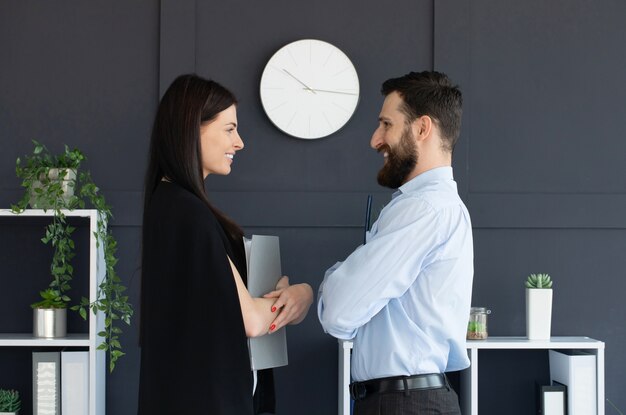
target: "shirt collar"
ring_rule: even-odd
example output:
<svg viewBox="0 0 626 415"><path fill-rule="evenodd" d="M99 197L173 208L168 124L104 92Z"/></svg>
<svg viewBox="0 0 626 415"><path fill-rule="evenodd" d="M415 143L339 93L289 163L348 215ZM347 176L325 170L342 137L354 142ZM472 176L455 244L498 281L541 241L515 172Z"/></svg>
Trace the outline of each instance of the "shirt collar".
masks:
<svg viewBox="0 0 626 415"><path fill-rule="evenodd" d="M397 191L392 194L392 199L402 194L416 191L425 186L428 182L446 180L453 180L453 171L451 166L445 166L432 169L424 172L399 187Z"/></svg>

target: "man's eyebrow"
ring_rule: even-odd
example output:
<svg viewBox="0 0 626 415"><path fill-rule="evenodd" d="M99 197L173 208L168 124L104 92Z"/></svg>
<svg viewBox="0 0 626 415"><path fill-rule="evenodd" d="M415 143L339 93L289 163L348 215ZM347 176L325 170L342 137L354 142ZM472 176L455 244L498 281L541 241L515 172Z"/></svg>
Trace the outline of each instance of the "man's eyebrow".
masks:
<svg viewBox="0 0 626 415"><path fill-rule="evenodd" d="M383 116L380 116L379 119L379 121L384 121L391 122L391 119L387 117Z"/></svg>

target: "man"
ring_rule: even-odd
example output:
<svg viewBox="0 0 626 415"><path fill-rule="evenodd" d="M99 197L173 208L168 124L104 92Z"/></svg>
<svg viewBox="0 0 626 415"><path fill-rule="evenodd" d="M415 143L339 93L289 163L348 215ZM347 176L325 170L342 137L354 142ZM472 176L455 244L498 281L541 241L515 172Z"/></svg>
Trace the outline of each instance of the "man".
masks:
<svg viewBox="0 0 626 415"><path fill-rule="evenodd" d="M460 414L457 395L449 385L443 372L460 370L470 366L465 346L465 338L470 306L473 271L473 247L471 221L466 208L458 195L452 172L452 152L459 135L462 109L462 93L444 74L433 72L412 73L388 80L381 87L385 98L379 118L379 124L371 139L370 146L383 155L384 165L378 174L378 183L397 190L368 233L365 244L356 249L343 263L337 263L327 271L319 292L318 315L324 331L340 339L354 339L351 369L353 383L350 388L357 415L380 414Z"/></svg>

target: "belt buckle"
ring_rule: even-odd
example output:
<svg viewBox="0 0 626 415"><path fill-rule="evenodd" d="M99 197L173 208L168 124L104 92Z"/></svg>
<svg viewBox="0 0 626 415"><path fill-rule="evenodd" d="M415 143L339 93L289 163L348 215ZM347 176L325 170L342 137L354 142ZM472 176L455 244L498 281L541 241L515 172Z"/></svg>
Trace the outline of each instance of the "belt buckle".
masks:
<svg viewBox="0 0 626 415"><path fill-rule="evenodd" d="M349 385L349 390L351 395L354 401L355 400L356 401L364 399L367 394L366 387L361 383L357 382L354 382Z"/></svg>

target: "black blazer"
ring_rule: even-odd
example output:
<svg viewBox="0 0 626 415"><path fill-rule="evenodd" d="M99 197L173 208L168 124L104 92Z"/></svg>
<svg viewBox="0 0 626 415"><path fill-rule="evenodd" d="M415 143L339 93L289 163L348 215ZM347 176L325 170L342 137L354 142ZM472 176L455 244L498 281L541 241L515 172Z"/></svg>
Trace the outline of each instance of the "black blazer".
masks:
<svg viewBox="0 0 626 415"><path fill-rule="evenodd" d="M138 415L179 414L194 414L237 415L253 414L252 380L246 336L236 287L227 257L231 258L245 280L245 261L238 245L235 251L217 219L206 205L192 193L173 183L160 182L145 212L143 235L142 298L140 322L141 362Z"/></svg>

